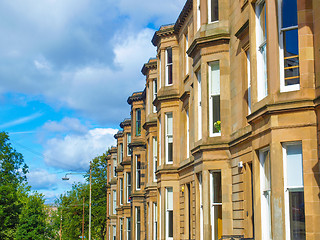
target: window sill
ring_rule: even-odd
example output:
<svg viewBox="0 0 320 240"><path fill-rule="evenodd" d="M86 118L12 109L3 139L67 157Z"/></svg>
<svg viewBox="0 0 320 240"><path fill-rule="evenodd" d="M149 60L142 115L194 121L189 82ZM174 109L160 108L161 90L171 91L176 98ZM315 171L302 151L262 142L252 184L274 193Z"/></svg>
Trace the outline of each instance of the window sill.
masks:
<svg viewBox="0 0 320 240"><path fill-rule="evenodd" d="M294 84L296 85L287 86L283 86L283 84L280 88L280 92L282 93L284 92L299 91L300 89L300 84Z"/></svg>

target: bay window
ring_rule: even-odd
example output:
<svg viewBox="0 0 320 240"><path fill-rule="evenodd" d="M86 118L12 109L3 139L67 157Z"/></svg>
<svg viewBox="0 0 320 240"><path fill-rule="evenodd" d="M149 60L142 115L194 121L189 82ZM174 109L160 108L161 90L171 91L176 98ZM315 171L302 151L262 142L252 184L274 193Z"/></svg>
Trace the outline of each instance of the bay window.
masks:
<svg viewBox="0 0 320 240"><path fill-rule="evenodd" d="M211 172L210 179L211 177L211 187L210 191L211 191L210 195L211 209L211 227L212 239L215 240L219 240L222 236L222 197L221 172L219 171L213 171L215 172Z"/></svg>
<svg viewBox="0 0 320 240"><path fill-rule="evenodd" d="M136 136L140 136L141 134L141 109L136 109Z"/></svg>
<svg viewBox="0 0 320 240"><path fill-rule="evenodd" d="M119 185L120 189L119 193L120 203L122 206L123 202L123 178L121 178L119 179L120 183L120 187Z"/></svg>
<svg viewBox="0 0 320 240"><path fill-rule="evenodd" d="M131 133L127 133L127 156L131 156L131 152L129 146L129 145L131 142Z"/></svg>
<svg viewBox="0 0 320 240"><path fill-rule="evenodd" d="M299 62L298 30L297 4L297 0L279 0L279 22L280 30L279 28L280 40L280 47L281 85L281 91L288 91L299 90L300 85Z"/></svg>
<svg viewBox="0 0 320 240"><path fill-rule="evenodd" d="M166 113L165 117L166 121L166 146L166 163L173 163L173 117L172 113Z"/></svg>
<svg viewBox="0 0 320 240"><path fill-rule="evenodd" d="M173 188L171 187L167 187L166 190L166 239L173 239Z"/></svg>
<svg viewBox="0 0 320 240"><path fill-rule="evenodd" d="M131 173L129 172L126 173L127 189L127 200L128 204L130 202L131 188Z"/></svg>
<svg viewBox="0 0 320 240"><path fill-rule="evenodd" d="M261 211L261 225L262 229L261 233L262 237L262 240L268 240L272 239L271 226L271 174L270 153L269 149L264 149L259 151L260 169L260 189Z"/></svg>
<svg viewBox="0 0 320 240"><path fill-rule="evenodd" d="M305 224L304 194L303 169L302 146L301 142L295 142L291 143L287 143L283 144L284 174L284 180L285 202L285 214L286 236L287 240L296 240L306 239Z"/></svg>
<svg viewBox="0 0 320 240"><path fill-rule="evenodd" d="M126 227L127 231L126 232L127 236L127 240L131 240L131 218L129 217L125 218L127 219L126 225L128 225Z"/></svg>
<svg viewBox="0 0 320 240"><path fill-rule="evenodd" d="M113 210L112 212L115 216L116 212L117 202L116 190L113 190L113 202L112 207L113 205Z"/></svg>
<svg viewBox="0 0 320 240"><path fill-rule="evenodd" d="M172 48L168 48L167 50L166 48L166 86L171 85L172 85L173 81L173 76L172 72L173 68L172 53Z"/></svg>
<svg viewBox="0 0 320 240"><path fill-rule="evenodd" d="M120 143L119 146L119 162L121 163L123 160L123 143Z"/></svg>
<svg viewBox="0 0 320 240"><path fill-rule="evenodd" d="M156 181L156 174L158 162L157 159L157 138L155 137L152 138L153 152L152 150L153 158L153 179L155 183Z"/></svg>
<svg viewBox="0 0 320 240"><path fill-rule="evenodd" d="M219 125L219 127L221 123L219 123L221 119L220 116L220 70L219 61L217 61L209 63L209 122L210 134L211 138L213 136L220 135L220 129L215 126Z"/></svg>
<svg viewBox="0 0 320 240"><path fill-rule="evenodd" d="M141 188L141 159L140 155L136 155L136 190L140 190Z"/></svg>
<svg viewBox="0 0 320 240"><path fill-rule="evenodd" d="M218 5L219 0L208 0L208 23L214 22L219 20L219 3Z"/></svg>
<svg viewBox="0 0 320 240"><path fill-rule="evenodd" d="M153 239L155 240L157 239L158 225L157 214L158 216L157 211L158 211L157 204L155 201L153 204Z"/></svg>
<svg viewBox="0 0 320 240"><path fill-rule="evenodd" d="M157 95L157 79L154 79L153 82L153 101L156 99ZM156 106L153 106L153 113L157 112L156 111Z"/></svg>
<svg viewBox="0 0 320 240"><path fill-rule="evenodd" d="M120 218L120 240L124 239L123 238L123 218Z"/></svg>
<svg viewBox="0 0 320 240"><path fill-rule="evenodd" d="M267 68L267 26L266 9L266 5L264 0L261 0L256 2L256 30L257 38L256 36L257 42L257 77L258 83L257 87L258 93L258 101L259 101L266 97L268 95Z"/></svg>
<svg viewBox="0 0 320 240"><path fill-rule="evenodd" d="M196 73L197 79L197 85L198 89L197 94L197 99L198 117L198 139L199 141L202 137L202 111L201 98L202 94L201 79L201 72L200 70Z"/></svg>
<svg viewBox="0 0 320 240"><path fill-rule="evenodd" d="M136 230L135 228L136 232L135 230L136 234L136 238L134 239L139 240L140 240L141 230L141 218L140 207L135 207L135 211L136 215L135 214L136 225Z"/></svg>

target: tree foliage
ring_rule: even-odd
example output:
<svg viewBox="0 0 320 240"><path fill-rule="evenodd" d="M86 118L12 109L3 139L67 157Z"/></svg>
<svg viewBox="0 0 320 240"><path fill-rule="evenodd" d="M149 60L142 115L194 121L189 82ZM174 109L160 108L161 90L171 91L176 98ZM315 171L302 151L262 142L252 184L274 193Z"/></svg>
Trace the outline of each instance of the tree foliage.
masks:
<svg viewBox="0 0 320 240"><path fill-rule="evenodd" d="M9 142L9 137L6 133L2 132L0 134L0 239L14 239L15 232L19 223L19 214L21 213L22 205L21 201L18 197L18 192L19 188L26 180L26 174L28 170L27 166L24 162L23 156L14 149Z"/></svg>

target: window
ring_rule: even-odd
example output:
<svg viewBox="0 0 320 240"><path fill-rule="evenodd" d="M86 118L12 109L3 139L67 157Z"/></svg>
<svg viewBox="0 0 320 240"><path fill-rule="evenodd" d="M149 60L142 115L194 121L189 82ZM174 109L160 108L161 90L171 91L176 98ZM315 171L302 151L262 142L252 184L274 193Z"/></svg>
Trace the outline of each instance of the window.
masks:
<svg viewBox="0 0 320 240"><path fill-rule="evenodd" d="M212 172L210 178L211 176L211 192L210 196L211 206L211 226L212 238L213 240L217 240L221 239L222 235L222 200L221 177L221 173L220 171L218 172Z"/></svg>
<svg viewBox="0 0 320 240"><path fill-rule="evenodd" d="M187 124L186 131L186 152L187 150L186 154L187 158L189 158L189 154L190 150L189 146L190 144L189 142L190 136L189 123L190 125L189 118L189 111L187 108L186 113L186 126Z"/></svg>
<svg viewBox="0 0 320 240"><path fill-rule="evenodd" d="M172 113L168 113L164 116L166 116L166 163L173 163L173 120Z"/></svg>
<svg viewBox="0 0 320 240"><path fill-rule="evenodd" d="M158 69L159 73L159 89L161 88L162 78L161 80L162 74L161 75L162 71L161 56L161 51L159 54L159 71Z"/></svg>
<svg viewBox="0 0 320 240"><path fill-rule="evenodd" d="M112 215L112 211L110 210L112 210L111 206L112 207L111 197L111 193L107 194L109 195L109 215Z"/></svg>
<svg viewBox="0 0 320 240"><path fill-rule="evenodd" d="M156 99L157 95L157 79L154 79L153 82L153 101ZM153 111L155 114L156 110L156 106L153 106Z"/></svg>
<svg viewBox="0 0 320 240"><path fill-rule="evenodd" d="M264 149L259 152L260 166L260 180L261 212L262 240L269 240L272 238L271 229L271 180L270 157L270 153L269 149Z"/></svg>
<svg viewBox="0 0 320 240"><path fill-rule="evenodd" d="M167 187L166 190L166 227L166 239L173 239L173 202L173 188L171 187Z"/></svg>
<svg viewBox="0 0 320 240"><path fill-rule="evenodd" d="M141 159L140 155L136 155L136 190L140 190L141 188Z"/></svg>
<svg viewBox="0 0 320 240"><path fill-rule="evenodd" d="M172 71L173 67L172 69L173 64L172 59L172 48L168 48L167 50L166 48L166 86L171 85L172 85L173 81L172 75Z"/></svg>
<svg viewBox="0 0 320 240"><path fill-rule="evenodd" d="M200 5L200 0L197 0L197 30L199 30L201 25L201 20Z"/></svg>
<svg viewBox="0 0 320 240"><path fill-rule="evenodd" d="M121 178L119 179L120 183L120 195L119 193L120 197L119 195L120 199L120 203L122 206L123 202L123 178Z"/></svg>
<svg viewBox="0 0 320 240"><path fill-rule="evenodd" d="M256 6L257 22L256 28L257 36L257 70L258 84L257 88L258 92L258 101L262 100L264 98L268 95L267 76L267 30L266 23L267 25L266 16L266 5L264 0L256 2Z"/></svg>
<svg viewBox="0 0 320 240"><path fill-rule="evenodd" d="M113 190L113 212L114 216L116 213L117 201L116 190Z"/></svg>
<svg viewBox="0 0 320 240"><path fill-rule="evenodd" d="M113 233L113 238L111 239L116 240L116 225L112 225Z"/></svg>
<svg viewBox="0 0 320 240"><path fill-rule="evenodd" d="M298 34L297 6L297 0L280 0L279 3L279 9L280 43L280 54L281 58L280 62L281 66L281 91L288 91L299 90L300 79L299 70L299 57Z"/></svg>
<svg viewBox="0 0 320 240"><path fill-rule="evenodd" d="M247 83L248 87L247 92L247 100L248 110L248 114L251 114L251 77L250 73L251 75L250 62L250 52L248 49L246 52L246 61L247 65L246 63L247 69Z"/></svg>
<svg viewBox="0 0 320 240"><path fill-rule="evenodd" d="M221 120L220 115L220 68L219 63L220 62L216 61L215 62L209 63L209 119L210 123L209 126L210 134L211 138L213 136L220 135L220 129L214 126Z"/></svg>
<svg viewBox="0 0 320 240"><path fill-rule="evenodd" d="M218 0L208 0L208 23L214 22L219 20L219 9Z"/></svg>
<svg viewBox="0 0 320 240"><path fill-rule="evenodd" d="M136 238L134 239L139 240L140 240L140 232L141 228L139 227L141 227L140 212L140 207L135 207L136 217Z"/></svg>
<svg viewBox="0 0 320 240"><path fill-rule="evenodd" d="M127 224L126 222L127 226L126 225L127 228L127 232L126 230L127 236L127 240L131 240L131 218L129 217L125 218L127 219Z"/></svg>
<svg viewBox="0 0 320 240"><path fill-rule="evenodd" d="M305 226L304 192L303 169L302 147L301 142L296 142L290 143L283 144L284 170L284 176L285 204L285 211L286 239L289 240L302 239L306 239Z"/></svg>
<svg viewBox="0 0 320 240"><path fill-rule="evenodd" d="M157 138L155 137L151 138L153 139L153 143L152 141L153 147L153 171L154 169L153 178L154 182L156 182L156 178L157 164L158 164L157 161Z"/></svg>
<svg viewBox="0 0 320 240"><path fill-rule="evenodd" d="M121 163L123 160L123 143L120 143L119 148L120 148L119 151L119 162Z"/></svg>
<svg viewBox="0 0 320 240"><path fill-rule="evenodd" d="M187 52L189 46L188 45L188 33L186 33L185 36L185 70L186 76L189 72L189 58Z"/></svg>
<svg viewBox="0 0 320 240"><path fill-rule="evenodd" d="M202 137L202 113L201 98L202 94L201 83L201 72L200 70L195 74L197 75L198 85L197 105L198 109L198 139L199 141Z"/></svg>
<svg viewBox="0 0 320 240"><path fill-rule="evenodd" d="M141 109L136 109L136 136L140 136L141 134Z"/></svg>
<svg viewBox="0 0 320 240"><path fill-rule="evenodd" d="M159 162L158 164L160 167L161 163L161 133L162 135L161 128L162 130L161 125L161 117L159 117L159 130L158 134L159 142L159 146L158 151L159 149L159 155L158 153L159 157Z"/></svg>
<svg viewBox="0 0 320 240"><path fill-rule="evenodd" d="M117 159L115 158L113 158L113 163L114 177L118 176L117 175L116 169L117 165Z"/></svg>
<svg viewBox="0 0 320 240"><path fill-rule="evenodd" d="M127 172L126 177L127 175L126 181L127 179L127 202L129 203L131 199L130 197L131 193L131 173L129 172Z"/></svg>
<svg viewBox="0 0 320 240"><path fill-rule="evenodd" d="M120 240L124 239L123 238L123 218L120 218Z"/></svg>
<svg viewBox="0 0 320 240"><path fill-rule="evenodd" d="M161 239L161 234L162 224L161 226L162 219L162 215L160 210L159 219L159 231L160 229L159 234L159 239ZM158 189L159 197L159 209L161 209L162 205L161 190L162 189Z"/></svg>
<svg viewBox="0 0 320 240"><path fill-rule="evenodd" d="M157 204L155 201L153 204L153 239L156 240L157 238L158 227L157 216L157 210L158 212Z"/></svg>
<svg viewBox="0 0 320 240"><path fill-rule="evenodd" d="M131 156L131 151L129 147L129 145L131 142L131 133L127 133L127 156Z"/></svg>
<svg viewBox="0 0 320 240"><path fill-rule="evenodd" d="M199 189L199 197L200 203L199 201L200 209L200 240L203 240L203 228L204 230L203 221L203 205L202 188L202 175L200 174L198 175Z"/></svg>

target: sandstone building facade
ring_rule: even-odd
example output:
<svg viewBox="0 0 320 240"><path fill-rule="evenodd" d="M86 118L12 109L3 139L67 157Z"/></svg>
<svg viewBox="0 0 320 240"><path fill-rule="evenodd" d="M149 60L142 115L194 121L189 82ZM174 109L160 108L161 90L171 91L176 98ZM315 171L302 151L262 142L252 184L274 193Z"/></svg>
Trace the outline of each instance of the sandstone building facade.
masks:
<svg viewBox="0 0 320 240"><path fill-rule="evenodd" d="M111 149L108 168L109 175L107 223L108 239L206 239L281 239L285 240L306 239L320 239L320 168L319 163L320 97L320 0L187 0L175 24L162 26L154 35L152 41L158 54L144 65L141 72L147 77L144 91L134 93L127 99L131 109L131 117L120 124L122 130L115 135L117 147Z"/></svg>

